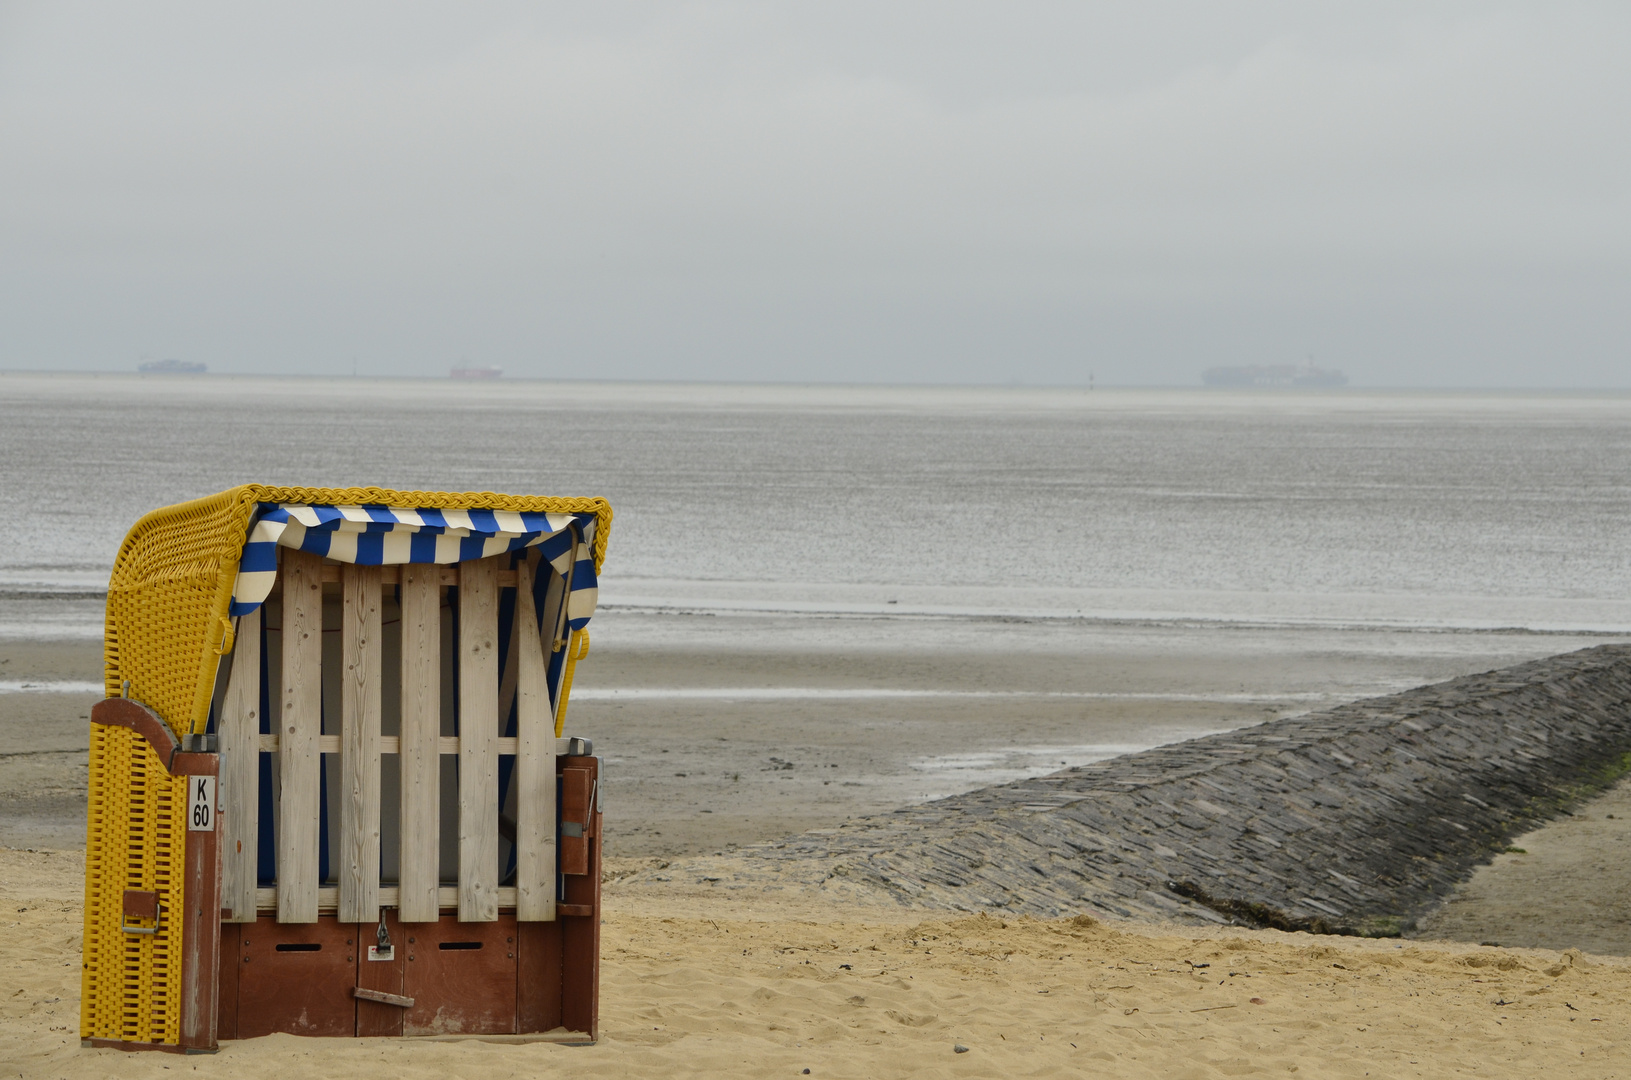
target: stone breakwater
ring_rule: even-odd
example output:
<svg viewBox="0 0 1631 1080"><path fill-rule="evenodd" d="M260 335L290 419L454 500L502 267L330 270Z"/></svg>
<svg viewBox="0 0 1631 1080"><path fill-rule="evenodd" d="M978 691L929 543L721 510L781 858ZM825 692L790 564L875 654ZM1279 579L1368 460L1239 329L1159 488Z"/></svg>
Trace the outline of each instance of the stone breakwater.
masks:
<svg viewBox="0 0 1631 1080"><path fill-rule="evenodd" d="M851 901L1054 916L1095 911L1122 917L1245 924L1322 932L1386 934L1401 932L1510 839L1611 784L1631 766L1631 646L1603 646L955 796L636 876L724 890L810 890Z"/></svg>

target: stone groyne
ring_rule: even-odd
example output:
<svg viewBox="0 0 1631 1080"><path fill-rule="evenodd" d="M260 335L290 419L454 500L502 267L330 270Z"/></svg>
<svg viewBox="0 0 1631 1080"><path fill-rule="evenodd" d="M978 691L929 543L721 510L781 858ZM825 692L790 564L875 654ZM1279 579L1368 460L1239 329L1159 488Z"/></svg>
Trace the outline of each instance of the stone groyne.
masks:
<svg viewBox="0 0 1631 1080"><path fill-rule="evenodd" d="M814 889L835 898L960 910L994 910L1052 916L1097 911L1121 917L1220 922L1341 933L1398 934L1516 835L1602 789L1631 768L1631 645L1599 647L971 792L743 849L728 857L695 860L638 876L731 889Z"/></svg>

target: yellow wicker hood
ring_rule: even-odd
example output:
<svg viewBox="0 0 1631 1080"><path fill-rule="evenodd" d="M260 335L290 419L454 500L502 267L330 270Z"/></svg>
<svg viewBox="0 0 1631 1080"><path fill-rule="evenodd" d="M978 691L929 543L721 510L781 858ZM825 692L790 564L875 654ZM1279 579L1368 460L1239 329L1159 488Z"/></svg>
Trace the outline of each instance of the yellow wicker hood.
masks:
<svg viewBox="0 0 1631 1080"><path fill-rule="evenodd" d="M107 696L121 696L124 682L130 683L127 696L147 704L178 735L204 732L221 656L231 648L230 602L251 520L259 503L279 503L330 506L370 505L408 508L596 514L597 520L592 551L597 574L603 562L612 518L610 503L600 498L521 496L493 493L406 492L372 487L342 488L275 487L251 484L147 513L131 528L119 550L109 583L105 627L105 680Z"/></svg>

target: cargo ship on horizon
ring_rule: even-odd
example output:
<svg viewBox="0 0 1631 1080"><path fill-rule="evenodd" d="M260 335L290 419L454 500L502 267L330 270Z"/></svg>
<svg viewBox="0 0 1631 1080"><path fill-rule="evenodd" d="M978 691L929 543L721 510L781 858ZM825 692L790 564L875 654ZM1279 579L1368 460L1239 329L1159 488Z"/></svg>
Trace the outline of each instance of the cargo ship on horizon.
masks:
<svg viewBox="0 0 1631 1080"><path fill-rule="evenodd" d="M204 363L187 361L177 359L146 360L138 365L138 372L144 374L203 374L207 372L207 367Z"/></svg>
<svg viewBox="0 0 1631 1080"><path fill-rule="evenodd" d="M1279 365L1256 365L1209 368L1202 374L1205 386L1232 388L1328 388L1345 386L1348 381L1342 371L1319 368L1311 364L1298 365L1283 364Z"/></svg>

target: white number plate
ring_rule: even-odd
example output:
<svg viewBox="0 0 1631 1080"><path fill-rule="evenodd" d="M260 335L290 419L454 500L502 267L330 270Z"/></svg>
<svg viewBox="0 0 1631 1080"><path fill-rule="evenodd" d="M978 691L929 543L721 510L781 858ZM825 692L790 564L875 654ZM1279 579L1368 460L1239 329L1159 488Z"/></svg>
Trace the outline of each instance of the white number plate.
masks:
<svg viewBox="0 0 1631 1080"><path fill-rule="evenodd" d="M189 831L215 831L215 802L216 778L209 776L189 776L187 780L189 793L187 810Z"/></svg>

